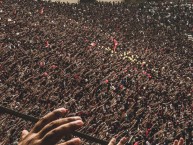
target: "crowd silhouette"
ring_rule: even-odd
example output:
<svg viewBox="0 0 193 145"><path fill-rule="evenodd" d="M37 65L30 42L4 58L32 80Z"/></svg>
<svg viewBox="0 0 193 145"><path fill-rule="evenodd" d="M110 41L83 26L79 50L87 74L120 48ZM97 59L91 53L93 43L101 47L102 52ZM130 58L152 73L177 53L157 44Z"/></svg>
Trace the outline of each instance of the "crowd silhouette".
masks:
<svg viewBox="0 0 193 145"><path fill-rule="evenodd" d="M41 117L56 108L63 107L69 110L68 116L80 116L84 122L84 126L80 128L80 131L98 138L108 140L115 136L119 139L123 137L128 137L128 144L153 144L171 144L176 139L184 138L187 145L192 144L193 128L193 121L192 117L193 111L193 42L187 37L192 35L193 31L193 10L192 5L188 4L168 2L148 2L140 4L110 3L98 3L74 4L29 0L2 0L0 3L0 104L7 107L20 112L37 117ZM18 118L0 113L0 142L13 145L17 144L21 130L31 128L32 124L25 122Z"/></svg>

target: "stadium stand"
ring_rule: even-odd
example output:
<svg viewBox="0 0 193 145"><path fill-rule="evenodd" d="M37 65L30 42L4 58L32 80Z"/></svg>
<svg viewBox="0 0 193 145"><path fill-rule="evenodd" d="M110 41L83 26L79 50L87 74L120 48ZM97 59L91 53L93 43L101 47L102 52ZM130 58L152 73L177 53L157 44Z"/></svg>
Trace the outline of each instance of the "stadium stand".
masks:
<svg viewBox="0 0 193 145"><path fill-rule="evenodd" d="M0 3L0 105L22 113L36 117L41 117L53 110L60 107L67 108L70 112L67 116L72 116L79 115L86 124L79 131L98 138L106 140L110 140L115 134L118 139L125 136L129 138L128 144L161 144L165 145L170 144L176 139L183 137L186 145L191 145L193 137L193 121L192 117L193 111L193 42L189 39L193 31L193 9L191 4L168 2L148 2L140 4L106 3L69 4L65 3L29 0L2 0ZM19 118L5 114L1 111L0 116L0 142L4 145L14 145L18 143L19 137L21 130L34 126L30 122L26 122ZM84 144L93 144L95 143L85 141Z"/></svg>

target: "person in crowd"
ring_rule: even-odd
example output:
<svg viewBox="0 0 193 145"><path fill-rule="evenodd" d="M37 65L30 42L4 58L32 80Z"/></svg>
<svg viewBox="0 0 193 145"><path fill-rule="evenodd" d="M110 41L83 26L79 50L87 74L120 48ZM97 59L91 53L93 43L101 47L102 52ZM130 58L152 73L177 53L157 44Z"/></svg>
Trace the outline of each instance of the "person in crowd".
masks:
<svg viewBox="0 0 193 145"><path fill-rule="evenodd" d="M61 107L67 108L69 112L66 117L79 116L84 124L79 130L82 132L104 140L109 140L115 136L118 140L125 137L129 138L127 144L171 144L177 139L184 138L184 142L188 145L192 143L193 127L192 115L193 111L193 62L192 58L193 54L193 43L192 39L193 19L193 11L191 5L182 3L166 2L146 2L141 4L109 3L102 3L72 4L46 1L26 0L5 0L0 2L0 104L7 107L25 114L40 118L49 112ZM14 145L18 143L21 130L28 128L32 128L33 125L18 118L0 113L0 142L4 145ZM82 140L82 144L95 144L86 141ZM30 131L28 136L33 136ZM78 142L79 138L74 141Z"/></svg>

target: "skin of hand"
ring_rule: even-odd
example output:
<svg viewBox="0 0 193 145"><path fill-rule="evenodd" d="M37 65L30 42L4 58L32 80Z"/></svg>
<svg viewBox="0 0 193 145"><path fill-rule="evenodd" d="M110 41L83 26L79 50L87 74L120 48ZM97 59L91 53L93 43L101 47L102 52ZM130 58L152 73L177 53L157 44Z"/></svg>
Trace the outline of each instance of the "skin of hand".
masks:
<svg viewBox="0 0 193 145"><path fill-rule="evenodd" d="M184 139L182 138L181 137L179 141L177 140L174 141L173 145L183 145L184 143Z"/></svg>
<svg viewBox="0 0 193 145"><path fill-rule="evenodd" d="M21 135L21 139L18 145L54 145L62 139L65 135L69 135L71 133L75 130L83 126L84 123L83 123L81 118L79 116L71 117L64 118L68 111L64 108L60 108L55 110L54 111L49 113L40 119L35 125L29 133L27 130L23 130ZM81 140L78 138L74 138L70 140L59 144L57 145L79 145L81 144ZM124 136L119 142L117 145L124 145L126 142L127 140ZM112 138L108 145L116 145L116 138Z"/></svg>
<svg viewBox="0 0 193 145"><path fill-rule="evenodd" d="M123 137L118 143L117 145L123 145L127 142L127 138L125 137ZM108 145L116 145L116 138L112 138Z"/></svg>
<svg viewBox="0 0 193 145"><path fill-rule="evenodd" d="M83 126L83 123L80 117L76 116L74 117L70 117L64 118L68 111L66 110L68 109L61 108L59 109L57 109L52 112L49 113L39 120L35 125L29 133L27 130L23 130L22 132L21 139L18 145L54 145L62 139L65 135L69 135L71 133L75 130L78 129ZM81 144L81 140L78 138L74 138L70 140L59 144L57 145L79 145Z"/></svg>

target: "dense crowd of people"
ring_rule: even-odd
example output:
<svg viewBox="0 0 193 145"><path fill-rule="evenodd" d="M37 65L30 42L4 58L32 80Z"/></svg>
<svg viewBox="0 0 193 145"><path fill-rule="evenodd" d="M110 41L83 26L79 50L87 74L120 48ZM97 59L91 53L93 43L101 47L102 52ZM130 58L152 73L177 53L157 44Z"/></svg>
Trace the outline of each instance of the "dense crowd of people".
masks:
<svg viewBox="0 0 193 145"><path fill-rule="evenodd" d="M98 138L108 140L114 136L118 138L124 137L129 137L128 143L133 144L153 144L169 144L183 136L187 145L193 143L193 121L192 117L193 113L193 42L188 39L187 35L192 35L193 31L193 9L191 5L185 4L168 2L156 3L155 2L131 5L121 3L117 4L105 3L72 4L31 0L4 0L0 2L0 105L2 105L25 114L40 117L53 110L59 107L65 107L70 111L68 116L72 116L76 115L81 116L85 124L80 131ZM6 114L0 114L0 142L7 144L17 144L19 137L19 132L23 129L31 127L30 123Z"/></svg>

